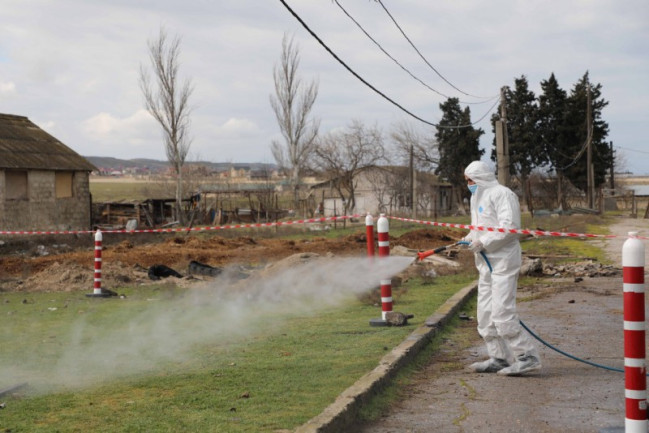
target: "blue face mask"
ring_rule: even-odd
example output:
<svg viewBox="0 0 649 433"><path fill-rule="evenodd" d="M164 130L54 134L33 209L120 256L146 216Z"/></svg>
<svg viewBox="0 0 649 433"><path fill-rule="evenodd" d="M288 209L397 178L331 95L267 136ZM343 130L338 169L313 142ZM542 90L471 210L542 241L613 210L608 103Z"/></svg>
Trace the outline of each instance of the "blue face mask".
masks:
<svg viewBox="0 0 649 433"><path fill-rule="evenodd" d="M473 194L477 191L478 185L476 184L470 184L472 185L467 185L468 188L472 195Z"/></svg>

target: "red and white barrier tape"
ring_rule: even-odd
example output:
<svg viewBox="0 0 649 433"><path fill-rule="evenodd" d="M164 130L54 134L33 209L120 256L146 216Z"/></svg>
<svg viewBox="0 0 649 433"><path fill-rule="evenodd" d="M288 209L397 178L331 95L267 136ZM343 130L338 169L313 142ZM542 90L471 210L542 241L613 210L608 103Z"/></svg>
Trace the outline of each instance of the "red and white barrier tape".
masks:
<svg viewBox="0 0 649 433"><path fill-rule="evenodd" d="M572 237L577 238L607 238L624 237L626 236L610 235L605 235L578 233L561 232L523 229L514 229L487 227L459 224L434 222L389 216L387 217L389 218L406 222L430 225L440 227L457 228L471 230L522 234L536 236ZM636 236L639 239L649 239L649 237Z"/></svg>
<svg viewBox="0 0 649 433"><path fill-rule="evenodd" d="M309 223L316 223L341 220L355 218L360 218L360 215L353 215L317 218L280 222L258 223L203 227L178 228L158 229L151 229L129 230L124 229L116 230L100 230L104 233L126 233L130 234L139 233L173 233L177 232L204 231L231 229L268 227L277 226L302 224ZM60 231L8 231L0 230L0 235L50 235L73 234L93 234L96 230L82 230L74 231L70 230Z"/></svg>
<svg viewBox="0 0 649 433"><path fill-rule="evenodd" d="M356 218L361 218L359 214L352 215L315 218L281 222L258 223L203 227L155 229L150 229L128 230L124 229L116 230L102 230L102 233L125 233L129 234L142 233L167 233L188 232L192 231L197 232L232 229L269 227L278 226L284 226L311 223L318 223ZM387 216L387 218L405 222L429 225L437 227L457 228L469 230L486 231L506 233L513 233L536 236L570 237L577 238L607 238L626 237L615 235L605 235L577 233L522 229L512 229L488 227L449 223L444 223L391 216ZM89 230L39 231L10 231L0 230L0 235L52 235L75 234L93 234L96 230ZM636 236L638 239L649 240L649 237L640 236Z"/></svg>

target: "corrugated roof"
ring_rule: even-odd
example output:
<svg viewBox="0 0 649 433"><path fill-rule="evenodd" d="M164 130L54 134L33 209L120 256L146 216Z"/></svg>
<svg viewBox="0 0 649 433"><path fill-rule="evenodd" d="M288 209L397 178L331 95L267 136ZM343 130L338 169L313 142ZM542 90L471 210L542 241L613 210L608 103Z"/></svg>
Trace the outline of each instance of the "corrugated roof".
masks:
<svg viewBox="0 0 649 433"><path fill-rule="evenodd" d="M97 169L91 163L58 140L37 126L26 117L6 114L0 114L0 168L21 169L73 170L90 171Z"/></svg>

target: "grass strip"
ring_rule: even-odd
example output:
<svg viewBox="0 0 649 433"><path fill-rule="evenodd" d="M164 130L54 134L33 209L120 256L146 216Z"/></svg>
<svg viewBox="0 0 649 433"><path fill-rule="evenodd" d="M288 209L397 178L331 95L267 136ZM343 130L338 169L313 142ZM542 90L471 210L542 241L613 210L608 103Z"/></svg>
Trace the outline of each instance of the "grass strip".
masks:
<svg viewBox="0 0 649 433"><path fill-rule="evenodd" d="M126 294L126 299L94 300L78 293L0 293L0 313L9 317L0 333L1 354L2 380L50 384L44 388L8 398L0 420L0 429L16 432L63 432L86 431L102 432L175 431L273 432L293 429L322 411L341 392L374 367L384 354L411 333L414 326L377 328L369 326L369 319L380 316L380 307L351 299L343 307L322 309L314 314L297 311L283 316L258 318L254 328L241 333L234 329L216 329L203 340L192 344L183 357L164 357L127 375L130 363L138 363L138 354L150 360L150 354L125 353L102 367L101 380L90 380L88 385L77 387L63 385L49 375L57 372L63 359L82 366L87 353L77 352L74 361L67 352L71 347L88 345L94 351L105 350L108 357L120 352L120 337L134 327L150 326L144 319L151 307L173 309L186 294L181 290L165 287L127 288L118 291ZM447 299L471 280L472 276L455 275L436 278L432 284L412 279L396 295L394 310L414 314L411 325L418 326ZM188 316L205 314L198 305ZM100 348L92 341L105 341L108 347ZM191 321L179 321L178 325L191 327ZM83 332L78 331L81 322L84 326Z"/></svg>

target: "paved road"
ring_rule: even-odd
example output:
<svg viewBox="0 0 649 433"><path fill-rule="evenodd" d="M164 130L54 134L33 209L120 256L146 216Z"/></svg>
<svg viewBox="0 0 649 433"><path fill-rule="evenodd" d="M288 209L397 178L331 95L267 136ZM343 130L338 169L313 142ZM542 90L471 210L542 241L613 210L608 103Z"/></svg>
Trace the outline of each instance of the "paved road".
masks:
<svg viewBox="0 0 649 433"><path fill-rule="evenodd" d="M495 433L518 432L596 432L615 431L624 426L624 374L594 367L568 358L544 346L539 346L544 368L534 374L522 377L503 377L492 374L477 374L467 371L465 366L486 356L473 321L458 329L459 338L469 338L465 344L443 347L430 363L403 392L408 396L397 403L377 422L355 429L359 433L405 433L442 432L457 433L472 432ZM616 368L623 368L623 312L621 276L587 279L578 283L559 279L550 287L519 290L519 312L524 323L548 342L569 353L592 362ZM649 222L642 220L622 220L611 229L614 234L626 235L629 230L638 229L643 236L648 236ZM623 238L606 241L607 252L620 264Z"/></svg>

